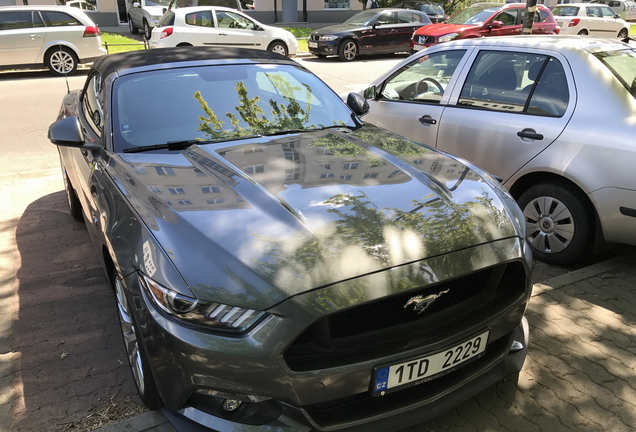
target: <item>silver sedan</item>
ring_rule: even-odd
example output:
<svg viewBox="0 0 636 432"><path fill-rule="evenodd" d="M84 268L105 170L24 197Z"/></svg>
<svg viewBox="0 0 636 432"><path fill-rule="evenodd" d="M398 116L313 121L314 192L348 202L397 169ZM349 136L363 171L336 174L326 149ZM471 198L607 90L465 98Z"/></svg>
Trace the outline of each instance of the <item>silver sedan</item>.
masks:
<svg viewBox="0 0 636 432"><path fill-rule="evenodd" d="M636 48L617 40L561 36L522 36L513 38L492 38L455 41L430 48L406 59L374 82L363 92L371 107L366 120L407 137L465 158L495 175L512 194L522 209L526 218L527 238L537 258L553 264L565 264L575 262L610 243L636 244L636 76Z"/></svg>

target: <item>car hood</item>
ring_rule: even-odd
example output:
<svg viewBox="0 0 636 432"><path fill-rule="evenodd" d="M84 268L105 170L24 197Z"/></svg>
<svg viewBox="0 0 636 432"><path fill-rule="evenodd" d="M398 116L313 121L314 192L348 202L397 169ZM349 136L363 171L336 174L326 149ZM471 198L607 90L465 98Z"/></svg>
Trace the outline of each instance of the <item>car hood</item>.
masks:
<svg viewBox="0 0 636 432"><path fill-rule="evenodd" d="M167 6L143 6L144 11L145 11L152 16L156 16L161 17L167 9Z"/></svg>
<svg viewBox="0 0 636 432"><path fill-rule="evenodd" d="M182 152L166 154L146 153L115 155L109 165L109 173L198 298L264 310L291 296L327 285L477 245L519 235L505 202L507 195L482 177L479 170L434 149L419 145L372 125L365 125L356 131L324 130L271 138L264 137L223 144L195 145Z"/></svg>
<svg viewBox="0 0 636 432"><path fill-rule="evenodd" d="M321 28L312 32L312 34L323 35L335 34L342 33L352 32L361 30L371 28L370 26L364 26L350 25L340 24Z"/></svg>
<svg viewBox="0 0 636 432"><path fill-rule="evenodd" d="M435 36L439 36L451 33L461 33L467 29L478 27L474 25L462 24L455 24L439 23L422 27L418 30L416 32L417 35Z"/></svg>

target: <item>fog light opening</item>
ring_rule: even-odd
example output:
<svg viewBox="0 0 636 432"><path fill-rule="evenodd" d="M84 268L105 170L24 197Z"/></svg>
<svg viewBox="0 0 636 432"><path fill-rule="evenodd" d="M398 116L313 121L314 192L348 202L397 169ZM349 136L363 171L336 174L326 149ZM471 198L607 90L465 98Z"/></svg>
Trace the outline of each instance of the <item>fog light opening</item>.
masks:
<svg viewBox="0 0 636 432"><path fill-rule="evenodd" d="M510 352L516 352L520 351L524 349L524 346L522 342L517 341L513 341L510 348Z"/></svg>
<svg viewBox="0 0 636 432"><path fill-rule="evenodd" d="M228 412L232 412L239 408L241 406L242 402L234 399L225 399L222 404L221 407L224 411Z"/></svg>

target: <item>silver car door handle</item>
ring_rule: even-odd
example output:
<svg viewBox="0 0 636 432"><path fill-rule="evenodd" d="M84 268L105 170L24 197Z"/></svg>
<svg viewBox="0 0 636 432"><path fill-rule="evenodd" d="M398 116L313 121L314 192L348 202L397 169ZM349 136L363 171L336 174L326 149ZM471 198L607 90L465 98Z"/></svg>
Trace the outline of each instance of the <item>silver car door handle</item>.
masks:
<svg viewBox="0 0 636 432"><path fill-rule="evenodd" d="M219 36L226 36L229 34L222 32L224 33L218 33Z"/></svg>
<svg viewBox="0 0 636 432"><path fill-rule="evenodd" d="M534 130L530 129L525 129L521 131L516 134L521 138L527 138L535 140L543 140L544 136L541 134L536 133Z"/></svg>
<svg viewBox="0 0 636 432"><path fill-rule="evenodd" d="M437 123L437 120L432 118L430 115L425 115L421 117L417 120L423 125L428 124L433 124L433 125Z"/></svg>
<svg viewBox="0 0 636 432"><path fill-rule="evenodd" d="M41 38L41 35L34 34L29 37L33 40L36 39Z"/></svg>

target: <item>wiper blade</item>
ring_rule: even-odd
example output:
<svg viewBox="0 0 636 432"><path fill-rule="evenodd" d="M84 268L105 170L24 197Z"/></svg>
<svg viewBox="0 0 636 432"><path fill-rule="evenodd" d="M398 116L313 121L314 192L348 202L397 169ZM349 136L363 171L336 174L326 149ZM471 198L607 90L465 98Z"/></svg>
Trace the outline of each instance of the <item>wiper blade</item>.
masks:
<svg viewBox="0 0 636 432"><path fill-rule="evenodd" d="M202 144L219 143L238 140L263 137L259 134L255 134L253 135L243 136L214 140L198 140L198 139L178 141L173 141L163 144L152 145L129 148L123 150L124 153L133 153L167 149L171 151L182 150L196 144Z"/></svg>
<svg viewBox="0 0 636 432"><path fill-rule="evenodd" d="M163 144L151 145L143 146L139 147L127 148L122 151L125 153L133 153L157 150L167 149L171 151L182 150L187 148L195 144L203 144L212 142L213 141L190 140L185 140L183 141L178 141L170 142Z"/></svg>
<svg viewBox="0 0 636 432"><path fill-rule="evenodd" d="M304 129L296 129L284 130L273 132L262 134L265 136L273 136L289 134L296 133L303 133L314 132L329 129L337 129L341 128L350 130L356 128L352 126L342 125L333 125L331 126L327 126L318 128Z"/></svg>

